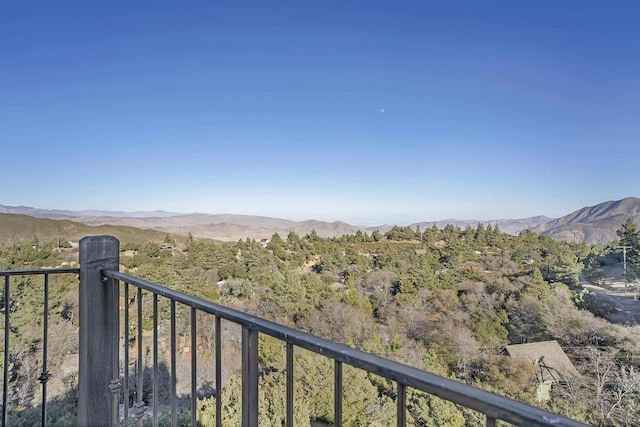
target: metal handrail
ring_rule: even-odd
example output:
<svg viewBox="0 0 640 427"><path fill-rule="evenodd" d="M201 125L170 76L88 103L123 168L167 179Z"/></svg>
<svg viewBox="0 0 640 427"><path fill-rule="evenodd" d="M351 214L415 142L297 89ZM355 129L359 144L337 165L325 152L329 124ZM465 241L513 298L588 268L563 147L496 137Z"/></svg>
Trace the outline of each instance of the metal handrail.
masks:
<svg viewBox="0 0 640 427"><path fill-rule="evenodd" d="M0 277L11 276L26 276L33 275L56 274L80 274L80 268L48 268L44 269L20 270L0 270Z"/></svg>
<svg viewBox="0 0 640 427"><path fill-rule="evenodd" d="M117 271L104 269L101 273L104 277L124 282L190 307L240 325L243 327L243 339L246 331L248 340L257 340L257 332L271 336L287 343L289 356L290 344L333 359L336 364L336 384L341 381L341 364L345 363L394 381L398 384L398 404L399 421L405 417L401 412L406 407L405 396L405 387L410 387L470 408L486 415L488 426L495 425L497 419L518 425L535 426L555 425L560 426L584 426L584 424L566 417L453 380L337 343L255 316L226 307L135 277ZM250 369L248 382L257 388L257 371ZM243 396L245 384L243 379ZM338 411L340 406L336 404Z"/></svg>

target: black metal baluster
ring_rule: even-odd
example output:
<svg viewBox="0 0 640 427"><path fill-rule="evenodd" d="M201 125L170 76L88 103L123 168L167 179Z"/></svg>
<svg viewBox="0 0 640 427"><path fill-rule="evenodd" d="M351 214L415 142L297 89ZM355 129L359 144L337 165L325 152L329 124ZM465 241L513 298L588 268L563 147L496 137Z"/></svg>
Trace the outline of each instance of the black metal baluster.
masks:
<svg viewBox="0 0 640 427"><path fill-rule="evenodd" d="M123 380L124 386L123 394L124 412L124 426L128 427L129 423L129 330L130 326L129 321L129 286L128 282L124 282L124 376Z"/></svg>
<svg viewBox="0 0 640 427"><path fill-rule="evenodd" d="M138 330L137 337L137 348L138 352L137 357L137 383L135 411L135 416L137 419L137 427L143 427L143 422L142 418L145 412L145 406L143 400L143 379L144 375L143 352L143 327L142 304L142 288L137 288L137 326Z"/></svg>
<svg viewBox="0 0 640 427"><path fill-rule="evenodd" d="M47 413L46 409L47 399L47 383L50 375L47 369L48 331L48 315L49 307L48 303L49 295L49 275L44 273L44 303L43 326L43 345L42 350L43 354L42 365L42 371L39 379L42 385L42 396L41 419L41 425L46 427L46 421Z"/></svg>
<svg viewBox="0 0 640 427"><path fill-rule="evenodd" d="M334 425L338 427L342 426L342 378L343 380L342 371L342 362L335 360L334 377Z"/></svg>
<svg viewBox="0 0 640 427"><path fill-rule="evenodd" d="M221 421L222 415L222 367L221 336L221 318L217 315L215 318L215 361L216 365L215 368L216 400L216 427L221 427L222 425Z"/></svg>
<svg viewBox="0 0 640 427"><path fill-rule="evenodd" d="M242 427L253 427L258 425L258 387L259 373L258 354L259 332L244 325L242 328Z"/></svg>
<svg viewBox="0 0 640 427"><path fill-rule="evenodd" d="M196 398L197 388L197 368L196 361L197 363L196 350L196 309L193 307L191 307L191 423L193 427L197 426L196 418L197 402Z"/></svg>
<svg viewBox="0 0 640 427"><path fill-rule="evenodd" d="M294 423L293 405L294 397L294 374L293 357L294 347L292 343L287 343L286 348L286 423L287 427L293 427Z"/></svg>
<svg viewBox="0 0 640 427"><path fill-rule="evenodd" d="M400 383L397 383L397 391L398 389L397 398L397 427L405 427L406 423L406 386Z"/></svg>
<svg viewBox="0 0 640 427"><path fill-rule="evenodd" d="M103 277L103 278L111 289L115 294L114 299L116 303L113 307L113 310L110 317L112 323L111 328L114 332L112 339L112 345L110 351L115 352L115 357L112 358L112 379L108 387L108 388L112 395L112 404L111 408L112 412L111 416L112 422L112 426L117 427L119 426L119 398L122 387L120 382L119 357L119 282L115 279Z"/></svg>
<svg viewBox="0 0 640 427"><path fill-rule="evenodd" d="M158 423L158 404L159 406L158 397L159 378L158 357L158 295L154 293L153 296L153 426L157 427Z"/></svg>
<svg viewBox="0 0 640 427"><path fill-rule="evenodd" d="M6 427L8 423L8 411L7 406L8 402L9 364L9 354L10 310L10 278L7 274L5 277L4 302L4 306L5 314L4 318L5 322L4 329L4 355L3 378L3 396L2 419L2 423L3 427Z"/></svg>
<svg viewBox="0 0 640 427"><path fill-rule="evenodd" d="M176 301L171 298L171 336L170 340L171 352L171 426L177 426L177 408L176 383L177 383L176 376L176 354L177 350L176 345Z"/></svg>

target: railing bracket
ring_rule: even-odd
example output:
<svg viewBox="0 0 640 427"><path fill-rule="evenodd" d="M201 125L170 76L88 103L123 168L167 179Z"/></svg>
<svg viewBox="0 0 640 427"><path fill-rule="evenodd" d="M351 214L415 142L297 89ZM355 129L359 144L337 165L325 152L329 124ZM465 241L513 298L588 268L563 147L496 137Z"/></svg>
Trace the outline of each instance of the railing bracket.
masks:
<svg viewBox="0 0 640 427"><path fill-rule="evenodd" d="M122 388L122 386L119 380L112 380L108 387L109 391L113 394L116 394L120 392Z"/></svg>
<svg viewBox="0 0 640 427"><path fill-rule="evenodd" d="M50 378L51 375L50 375L49 371L43 371L39 377L38 378L39 382L43 384L47 382Z"/></svg>
<svg viewBox="0 0 640 427"><path fill-rule="evenodd" d="M144 403L145 402L138 402L134 404L134 405L131 412L135 417L137 419L143 417L147 409Z"/></svg>

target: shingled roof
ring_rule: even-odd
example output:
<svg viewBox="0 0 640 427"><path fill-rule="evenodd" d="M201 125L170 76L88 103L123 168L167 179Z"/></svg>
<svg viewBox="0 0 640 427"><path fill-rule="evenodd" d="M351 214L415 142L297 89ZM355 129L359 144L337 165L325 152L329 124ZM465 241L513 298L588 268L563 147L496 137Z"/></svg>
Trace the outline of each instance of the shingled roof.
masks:
<svg viewBox="0 0 640 427"><path fill-rule="evenodd" d="M540 382L553 382L562 381L580 376L574 365L560 346L556 340L531 343L511 345L505 346L505 353L510 356L523 358L530 361L535 365L538 378Z"/></svg>

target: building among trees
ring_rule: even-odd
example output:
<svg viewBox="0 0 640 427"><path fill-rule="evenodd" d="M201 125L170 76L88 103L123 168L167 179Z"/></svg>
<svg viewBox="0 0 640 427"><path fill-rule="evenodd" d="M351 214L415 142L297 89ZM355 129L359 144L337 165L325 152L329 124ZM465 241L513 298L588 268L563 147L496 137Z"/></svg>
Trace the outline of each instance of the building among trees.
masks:
<svg viewBox="0 0 640 427"><path fill-rule="evenodd" d="M539 342L511 345L505 346L505 354L511 357L516 357L525 359L533 363L535 368L536 374L537 388L536 393L539 400L546 400L550 398L551 387L555 384L560 384L564 383L568 380L579 377L580 375L575 367L564 351L556 340L550 340Z"/></svg>

